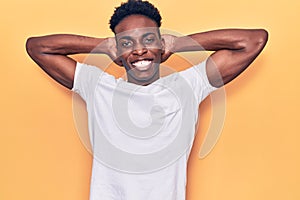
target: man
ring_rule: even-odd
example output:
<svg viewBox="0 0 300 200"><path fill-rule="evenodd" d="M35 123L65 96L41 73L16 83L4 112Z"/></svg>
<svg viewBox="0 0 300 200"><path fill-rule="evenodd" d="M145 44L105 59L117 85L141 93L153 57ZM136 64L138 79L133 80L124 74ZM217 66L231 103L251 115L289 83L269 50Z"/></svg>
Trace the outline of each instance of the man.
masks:
<svg viewBox="0 0 300 200"><path fill-rule="evenodd" d="M90 199L112 200L139 200L143 199L160 200L185 200L186 174L186 167L198 115L198 105L212 91L231 81L247 68L262 50L266 43L268 35L264 29L229 29L204 32L181 37L160 34L161 17L157 9L150 2L138 0L130 0L116 9L110 21L110 27L115 34L115 38L97 38L75 35L60 34L29 38L26 45L27 51L33 60L47 73L58 82L64 86L80 94L87 104L90 137L94 154L91 184ZM160 79L159 65L168 59L173 53L187 51L203 51L201 50L215 51L204 62L182 71ZM127 82L122 79L116 79L98 68L77 62L67 55L90 52L108 55L118 65L125 67L127 75Z"/></svg>

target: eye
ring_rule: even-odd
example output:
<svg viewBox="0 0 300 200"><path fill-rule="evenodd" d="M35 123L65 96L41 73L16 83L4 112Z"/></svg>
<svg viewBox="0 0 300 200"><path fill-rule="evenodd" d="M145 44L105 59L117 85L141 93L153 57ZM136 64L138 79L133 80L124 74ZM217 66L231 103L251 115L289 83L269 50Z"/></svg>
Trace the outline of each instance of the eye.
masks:
<svg viewBox="0 0 300 200"><path fill-rule="evenodd" d="M144 39L144 44L152 44L155 40L155 38L153 37L148 37Z"/></svg>
<svg viewBox="0 0 300 200"><path fill-rule="evenodd" d="M133 46L133 45L132 41L121 41L121 46L125 48L128 48Z"/></svg>

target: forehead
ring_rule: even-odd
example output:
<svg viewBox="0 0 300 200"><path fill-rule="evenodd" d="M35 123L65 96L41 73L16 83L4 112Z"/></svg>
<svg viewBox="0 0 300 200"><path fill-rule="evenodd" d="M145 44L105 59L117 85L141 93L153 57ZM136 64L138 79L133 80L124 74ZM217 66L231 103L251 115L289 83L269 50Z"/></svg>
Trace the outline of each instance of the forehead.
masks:
<svg viewBox="0 0 300 200"><path fill-rule="evenodd" d="M130 15L122 20L115 28L115 32L117 37L126 36L138 37L147 33L158 33L158 28L156 22L149 18L142 15Z"/></svg>
<svg viewBox="0 0 300 200"><path fill-rule="evenodd" d="M150 27L152 28L138 28L122 32L115 35L116 39L118 40L122 39L137 40L150 36L153 36L159 38L158 28L154 28Z"/></svg>

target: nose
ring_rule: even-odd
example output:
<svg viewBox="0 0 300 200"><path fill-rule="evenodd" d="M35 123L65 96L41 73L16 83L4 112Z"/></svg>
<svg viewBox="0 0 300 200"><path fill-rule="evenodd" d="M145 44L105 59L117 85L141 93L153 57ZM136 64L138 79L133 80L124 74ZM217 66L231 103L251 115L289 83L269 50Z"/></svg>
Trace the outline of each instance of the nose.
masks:
<svg viewBox="0 0 300 200"><path fill-rule="evenodd" d="M139 56L144 54L147 53L148 50L143 44L139 43L135 45L134 48L133 52L131 52L135 55L139 55Z"/></svg>

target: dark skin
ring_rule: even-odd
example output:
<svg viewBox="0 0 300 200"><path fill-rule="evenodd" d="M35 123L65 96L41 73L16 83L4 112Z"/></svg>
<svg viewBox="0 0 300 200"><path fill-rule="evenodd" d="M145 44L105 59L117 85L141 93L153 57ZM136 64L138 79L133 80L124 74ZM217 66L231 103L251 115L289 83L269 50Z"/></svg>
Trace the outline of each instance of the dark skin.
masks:
<svg viewBox="0 0 300 200"><path fill-rule="evenodd" d="M161 37L155 22L146 17L140 17L140 15L133 15L124 19L115 28L117 48L117 55L121 61L119 64L125 67L127 74L128 81L140 85L146 85L150 84L159 78L159 66L162 61L162 57L164 53L164 41ZM147 65L141 67L136 67L135 63L139 63L139 61L144 61ZM133 19L135 23L130 23Z"/></svg>
<svg viewBox="0 0 300 200"><path fill-rule="evenodd" d="M215 52L209 56L206 67L207 75L210 83L216 87L220 87L230 82L249 66L262 50L267 42L268 34L264 29L231 29L217 30L193 34L183 37L178 37L171 35L164 35L160 37L156 23L152 20L142 15L132 15L123 19L115 28L116 38L97 38L75 35L65 34L51 35L39 37L33 37L28 39L26 45L27 52L34 61L47 73L58 82L69 89L73 87L75 69L76 65L76 61L67 55L92 52L108 55L116 63L121 66L124 66L127 72L128 82L134 83L140 85L148 85L159 79L159 63L163 62L169 58L173 53L188 51L200 51L204 50L213 51ZM128 45L133 45L129 48L124 47Z"/></svg>

